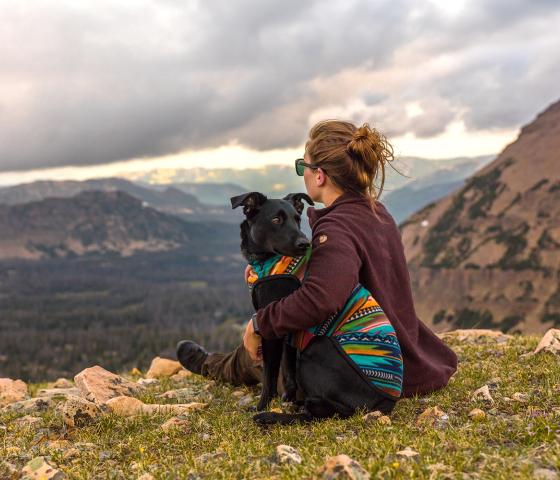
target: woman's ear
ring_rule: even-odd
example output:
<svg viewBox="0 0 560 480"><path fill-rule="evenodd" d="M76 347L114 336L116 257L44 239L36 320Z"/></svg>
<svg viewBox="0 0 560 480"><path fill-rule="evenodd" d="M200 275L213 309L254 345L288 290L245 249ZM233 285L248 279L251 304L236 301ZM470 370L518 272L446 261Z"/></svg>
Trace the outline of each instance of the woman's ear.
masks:
<svg viewBox="0 0 560 480"><path fill-rule="evenodd" d="M327 177L324 171L319 167L314 171L316 172L314 176L315 178L315 182L317 187L321 187L325 185L326 183Z"/></svg>

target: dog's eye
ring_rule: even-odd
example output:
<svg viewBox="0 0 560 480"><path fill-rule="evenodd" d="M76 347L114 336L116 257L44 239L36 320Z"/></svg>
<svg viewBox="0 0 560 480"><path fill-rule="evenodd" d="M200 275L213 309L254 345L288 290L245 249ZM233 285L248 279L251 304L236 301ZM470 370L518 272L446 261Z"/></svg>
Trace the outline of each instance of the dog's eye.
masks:
<svg viewBox="0 0 560 480"><path fill-rule="evenodd" d="M271 221L272 221L273 224L281 224L282 222L282 218L279 216L275 216L277 217L273 217Z"/></svg>

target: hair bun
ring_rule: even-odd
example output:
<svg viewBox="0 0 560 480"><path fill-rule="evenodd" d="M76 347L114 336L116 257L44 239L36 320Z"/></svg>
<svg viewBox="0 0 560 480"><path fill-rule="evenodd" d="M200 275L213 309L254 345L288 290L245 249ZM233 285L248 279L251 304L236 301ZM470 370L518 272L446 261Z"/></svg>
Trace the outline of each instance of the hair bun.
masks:
<svg viewBox="0 0 560 480"><path fill-rule="evenodd" d="M365 123L354 132L353 136L353 140L356 141L360 141L369 139L373 136L373 132L372 131L367 123Z"/></svg>

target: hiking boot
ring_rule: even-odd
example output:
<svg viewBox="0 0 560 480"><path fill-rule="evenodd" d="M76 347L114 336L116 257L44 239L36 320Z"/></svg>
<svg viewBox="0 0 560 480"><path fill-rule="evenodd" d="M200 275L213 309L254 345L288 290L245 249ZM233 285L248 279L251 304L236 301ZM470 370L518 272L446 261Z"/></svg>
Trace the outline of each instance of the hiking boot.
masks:
<svg viewBox="0 0 560 480"><path fill-rule="evenodd" d="M176 351L177 359L183 367L192 372L197 374L201 374L203 364L209 354L203 347L193 341L187 340L182 340L177 344Z"/></svg>

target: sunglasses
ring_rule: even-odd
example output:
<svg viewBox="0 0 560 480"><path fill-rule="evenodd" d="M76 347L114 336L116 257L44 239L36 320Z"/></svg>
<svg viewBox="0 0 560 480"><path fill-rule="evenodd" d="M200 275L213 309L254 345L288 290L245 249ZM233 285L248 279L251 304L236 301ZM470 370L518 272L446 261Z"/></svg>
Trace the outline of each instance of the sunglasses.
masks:
<svg viewBox="0 0 560 480"><path fill-rule="evenodd" d="M314 169L322 168L315 165L308 163L305 162L303 158L300 158L295 160L295 166L296 172L298 176L303 176L305 167L308 167Z"/></svg>

